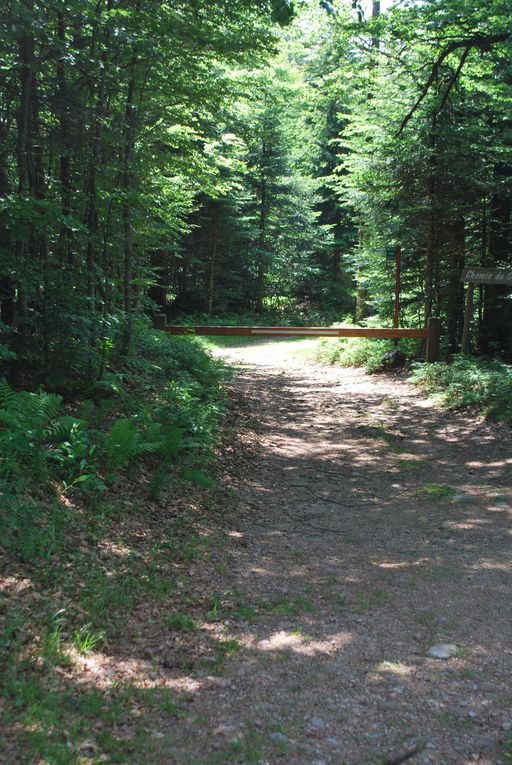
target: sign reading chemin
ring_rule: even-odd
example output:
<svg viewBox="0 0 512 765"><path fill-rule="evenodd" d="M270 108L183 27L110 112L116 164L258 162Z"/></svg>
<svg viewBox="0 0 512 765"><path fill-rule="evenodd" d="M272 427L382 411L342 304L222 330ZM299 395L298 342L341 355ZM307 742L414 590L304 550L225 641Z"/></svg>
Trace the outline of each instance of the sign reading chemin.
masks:
<svg viewBox="0 0 512 765"><path fill-rule="evenodd" d="M512 285L512 268L505 268L501 269L493 268L471 267L462 269L461 282L469 282L477 284L506 285Z"/></svg>

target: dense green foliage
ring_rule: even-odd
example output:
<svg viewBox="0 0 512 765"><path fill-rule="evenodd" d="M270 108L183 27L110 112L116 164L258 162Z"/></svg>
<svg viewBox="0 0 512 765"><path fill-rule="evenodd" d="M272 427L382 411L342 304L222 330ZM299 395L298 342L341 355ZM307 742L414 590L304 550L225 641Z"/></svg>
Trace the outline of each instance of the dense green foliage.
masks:
<svg viewBox="0 0 512 765"><path fill-rule="evenodd" d="M4 353L11 361L9 372L12 380L34 379L58 388L101 377L104 351L120 325L129 345L132 317L151 307L149 291L164 258L166 264L180 257L180 241L193 224L189 218L201 195L218 196L223 186L223 166L230 161L222 147L230 142L222 137L226 111L243 86L233 75L234 67L255 66L272 42L272 23L287 20L292 12L285 0L185 2L148 6L136 0L45 4L34 0L12 0L6 4L0 23L2 54L0 65L0 295Z"/></svg>
<svg viewBox="0 0 512 765"><path fill-rule="evenodd" d="M314 309L333 321L352 310L357 321L373 314L389 325L393 312L395 246L402 245L402 324L421 325L430 313L441 315L450 352L461 347L464 290L459 278L463 265L510 266L512 190L510 123L511 89L509 11L504 0L495 0L484 9L473 0L396 4L381 10L379 3L350 5L343 0L181 2L150 8L135 0L46 5L35 0L10 0L2 17L3 46L0 73L0 245L1 357L13 384L42 384L59 391L102 379L110 345L121 335L128 348L133 317L157 309L170 315L262 312L280 305L305 313ZM510 354L512 306L506 287L479 287L473 318L475 351Z"/></svg>
<svg viewBox="0 0 512 765"><path fill-rule="evenodd" d="M353 206L364 232L358 262L371 298L383 301L382 288L390 273L380 252L390 242L402 243L404 254L404 303L409 313L441 314L451 349L457 349L462 333L463 288L459 281L462 265L507 266L510 262L511 145L509 140L510 70L506 60L509 51L507 11L501 2L483 12L474 2L454 3L446 2L393 10L374 27L381 40L368 85L370 98L355 100L350 107L345 144L348 150L339 186L348 202ZM480 349L510 351L510 305L505 288L482 288L475 317ZM418 81L416 72L426 72Z"/></svg>
<svg viewBox="0 0 512 765"><path fill-rule="evenodd" d="M5 379L0 388L0 478L7 512L1 521L8 543L20 547L33 517L36 530L22 557L51 555L62 513L47 509L45 487L57 484L59 493L101 494L130 462L143 457L152 467L151 494L156 497L173 464L182 461L189 477L206 486L210 480L201 470L219 411L219 373L197 345L148 332L141 317L158 310L190 323L208 322L214 314L221 323L323 324L337 322L350 311L357 322L390 325L393 319L396 246L402 245L401 323L419 327L432 312L443 318L445 353L459 351L465 298L459 272L464 265L511 266L512 242L511 48L507 2L494 0L484 9L472 0L439 0L390 6L317 2L197 0L148 7L136 0L46 4L33 0L9 0L1 19L0 106L0 358ZM447 401L508 412L508 367L476 365L459 358L453 366L415 372L424 385L445 386ZM479 287L472 318L474 351L508 359L512 351L512 303L508 287ZM383 341L325 341L321 353L328 361L380 370L394 344ZM422 353L419 343L400 344L407 358Z"/></svg>
<svg viewBox="0 0 512 765"><path fill-rule="evenodd" d="M341 340L324 339L320 344L318 351L318 356L320 360L329 364L337 364L341 366L362 366L370 373L382 371L391 368L395 365L395 354L398 348L399 354L399 366L408 358L413 358L419 354L419 342L412 340L402 340L396 345L393 340L358 338L345 338Z"/></svg>
<svg viewBox="0 0 512 765"><path fill-rule="evenodd" d="M85 503L93 504L119 481L125 468L136 458L142 458L152 477L148 485L148 497L156 498L171 475L208 486L212 481L203 473L211 459L217 425L222 408L222 370L193 339L168 337L136 323L130 353L110 370L108 398L104 388L92 388L89 396L67 413L61 396L43 392L14 392L5 380L0 380L0 490L3 499L0 527L4 544L26 562L51 557L62 540L66 524L65 497L79 495Z"/></svg>
<svg viewBox="0 0 512 765"><path fill-rule="evenodd" d="M132 683L113 684L107 692L93 686L76 688L72 671L77 658L102 649L123 632L134 610L149 599L179 608L177 577L181 568L206 552L209 541L198 536L194 520L172 504L161 490L171 480L180 495L212 489L211 464L224 398L221 384L226 372L193 338L171 338L139 320L133 322L131 345L126 349L123 332L107 346L101 378L82 388L79 396L67 397L43 391L16 391L0 377L0 532L6 566L31 586L11 596L9 583L0 607L0 696L4 712L0 758L15 762L81 763L98 759L141 762L156 748L149 732L155 708L172 716L179 713L178 696L162 690L146 693ZM148 711L133 740L122 741L112 733L112 725L131 719L134 704L140 704ZM211 651L220 667L226 652L212 640ZM95 726L94 758L89 757L90 726ZM144 533L138 536L142 516ZM166 513L156 512L163 503Z"/></svg>
<svg viewBox="0 0 512 765"><path fill-rule="evenodd" d="M296 20L282 31L278 52L267 70L257 70L229 125L232 146L238 139L237 165L225 164L226 192L214 202L203 197L190 236L184 240L183 260L168 271L167 283L173 286L162 303L172 315L185 311L230 312L264 308L267 301L299 306L304 311L321 309L332 322L352 309L358 322L370 314L388 326L394 312L395 254L398 244L402 249L402 265L400 322L404 325L421 326L429 314L442 317L446 352L459 350L463 328L464 288L459 278L463 266L510 267L512 190L510 120L511 93L509 15L506 5L498 0L484 10L475 2L452 3L448 0L414 5L397 4L381 13L379 4L351 9L343 3L301 3ZM488 354L511 355L511 313L510 288L479 286L472 318L473 350Z"/></svg>
<svg viewBox="0 0 512 765"><path fill-rule="evenodd" d="M512 366L496 361L480 360L458 355L451 363L419 364L414 367L411 381L436 396L439 401L449 409L472 408L496 420L512 423Z"/></svg>

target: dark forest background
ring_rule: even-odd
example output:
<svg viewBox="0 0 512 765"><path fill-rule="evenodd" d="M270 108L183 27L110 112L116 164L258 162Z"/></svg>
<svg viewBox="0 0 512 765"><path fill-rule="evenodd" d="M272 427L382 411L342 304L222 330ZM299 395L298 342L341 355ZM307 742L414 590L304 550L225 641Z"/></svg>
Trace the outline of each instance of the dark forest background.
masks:
<svg viewBox="0 0 512 765"><path fill-rule="evenodd" d="M0 77L0 282L2 355L6 372L14 384L30 381L61 389L100 377L113 345L123 353L130 345L134 318L163 311L173 318L245 315L320 322L373 317L388 324L393 311L394 251L401 244L403 262L401 324L421 327L428 314L442 317L447 352L460 349L465 291L459 279L463 265L511 266L512 135L510 9L506 0L482 4L472 0L398 4L393 8L345 2L238 1L145 3L134 0L55 1L19 0L2 3ZM473 319L475 352L509 357L512 349L512 304L506 287L478 287Z"/></svg>

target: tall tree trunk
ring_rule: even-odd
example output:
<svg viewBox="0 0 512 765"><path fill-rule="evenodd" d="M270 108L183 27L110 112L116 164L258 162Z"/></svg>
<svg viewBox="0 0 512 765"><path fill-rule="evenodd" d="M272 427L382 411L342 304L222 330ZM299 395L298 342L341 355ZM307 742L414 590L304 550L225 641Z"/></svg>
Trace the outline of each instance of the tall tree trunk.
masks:
<svg viewBox="0 0 512 765"><path fill-rule="evenodd" d="M367 316L368 310L367 301L368 303L368 291L361 281L361 279L364 275L362 269L360 268L357 275L356 304L355 318L356 322L360 322ZM372 36L369 65L370 72L374 70L376 66L375 53L379 49L380 43L378 36ZM380 0L373 0L372 5L372 18L377 20L380 16L381 10ZM367 98L368 104L372 101L373 96L372 92L368 92ZM362 245L363 237L362 232L360 232L360 242Z"/></svg>
<svg viewBox="0 0 512 765"><path fill-rule="evenodd" d="M32 123L33 113L32 104L33 90L35 45L32 29L23 29L18 44L18 50L20 66L20 86L19 105L17 117L17 130L16 153L18 177L18 192L20 196L29 195L32 175L32 145L33 127ZM27 299L24 285L20 283L17 287L17 297L14 321L22 332L17 336L20 340L26 331L26 327L21 326L27 314ZM21 271L28 252L27 239L19 237L15 243L15 259ZM25 0L24 4L27 18L31 20L33 9L33 0ZM17 366L13 373L17 374Z"/></svg>
<svg viewBox="0 0 512 765"><path fill-rule="evenodd" d="M56 76L58 91L59 139L60 161L59 159L60 173L61 208L63 220L60 232L58 250L61 261L65 264L72 265L74 260L71 251L71 230L67 220L71 214L71 204L72 192L71 185L70 126L68 118L69 98L64 66L66 46L66 22L64 12L60 10L57 14L57 37L59 44L59 51L56 66Z"/></svg>
<svg viewBox="0 0 512 765"><path fill-rule="evenodd" d="M464 288L460 280L460 273L464 265L465 253L465 223L464 218L461 214L453 224L448 244L449 248L449 268L447 290L447 331L450 351L454 353L458 349L462 334L464 307Z"/></svg>
<svg viewBox="0 0 512 765"><path fill-rule="evenodd" d="M7 271L0 273L0 321L9 327L13 324L14 318L15 286L13 279ZM7 136L7 130L3 122L0 122L0 198L6 198L10 191L10 186L7 167L8 163ZM0 226L0 251L11 252L12 243L9 229L5 226Z"/></svg>
<svg viewBox="0 0 512 765"><path fill-rule="evenodd" d="M48 234L46 227L42 227L33 235L33 255L34 267L37 261L38 284L37 291L40 302L41 318L41 326L43 358L46 367L48 366L50 337L52 329L48 319L48 303L51 298L49 294L49 283ZM30 176L30 194L39 201L45 200L47 193L44 163L43 144L41 134L38 84L35 72L31 80L31 114L32 136L32 172Z"/></svg>
<svg viewBox="0 0 512 765"><path fill-rule="evenodd" d="M86 223L88 231L86 254L86 270L87 292L91 311L93 318L96 311L96 296L97 282L95 274L96 262L96 252L98 235L97 186L97 170L100 160L103 136L103 124L105 113L105 77L107 69L108 49L110 38L110 29L107 25L101 47L100 59L101 65L99 71L95 107L94 107L90 154L86 185L87 202L86 211ZM103 3L99 1L96 9L98 30L101 26ZM106 9L107 14L112 10L113 0L107 0ZM93 35L93 47L96 42L96 35ZM95 55L93 49L91 56Z"/></svg>
<svg viewBox="0 0 512 765"><path fill-rule="evenodd" d="M256 287L256 295L255 308L258 313L263 310L263 303L265 291L266 269L266 262L265 251L267 239L268 205L268 183L265 170L263 167L260 179L260 196L258 234L257 282ZM267 157L267 144L263 140L262 147L262 165Z"/></svg>
<svg viewBox="0 0 512 765"><path fill-rule="evenodd" d="M485 267L487 263L488 249L487 250L488 240L488 236L487 232L488 224L488 200L484 197L481 202L481 222L480 245L480 256L479 263L481 267ZM477 331L478 345L480 345L480 339L482 328L484 301L484 285L478 285L478 307L477 311L478 317L478 326Z"/></svg>
<svg viewBox="0 0 512 765"><path fill-rule="evenodd" d="M127 90L125 112L125 138L123 158L122 186L124 193L122 212L124 243L123 288L123 306L127 321L126 330L126 343L130 344L132 327L131 319L132 311L132 279L133 257L133 230L131 193L132 189L132 161L135 139L135 98L137 57L134 52L131 60Z"/></svg>
<svg viewBox="0 0 512 765"><path fill-rule="evenodd" d="M503 349L512 354L512 307L508 297L509 289L498 285L485 285L484 302L479 347L483 353L494 353L498 349ZM504 190L493 195L490 203L488 233L488 261L486 265L493 266L512 265L511 247L512 243L512 197ZM512 167L503 165L497 170L503 178L509 179L512 177Z"/></svg>
<svg viewBox="0 0 512 765"><path fill-rule="evenodd" d="M219 211L215 204L213 214L213 239L210 263L209 284L208 315L211 316L213 307L215 286L215 273L219 239Z"/></svg>
<svg viewBox="0 0 512 765"><path fill-rule="evenodd" d="M334 248L332 253L331 268L331 275L332 279L335 284L340 284L342 280L342 249L341 244L338 243L341 239L343 231L343 227L339 218L339 210L337 210L337 219L334 228Z"/></svg>
<svg viewBox="0 0 512 765"><path fill-rule="evenodd" d="M428 163L429 169L427 179L428 215L427 230L425 274L425 289L424 316L425 324L433 312L436 281L435 277L438 266L438 243L437 239L438 225L437 174L438 169L437 154L437 113L433 111L428 141L429 155Z"/></svg>
<svg viewBox="0 0 512 765"><path fill-rule="evenodd" d="M18 191L20 195L26 194L28 189L30 170L30 143L31 127L30 123L32 86L34 63L34 39L31 31L23 31L19 41L20 79L20 90L17 126L17 159L18 181ZM24 4L29 14L33 12L33 0L27 0Z"/></svg>

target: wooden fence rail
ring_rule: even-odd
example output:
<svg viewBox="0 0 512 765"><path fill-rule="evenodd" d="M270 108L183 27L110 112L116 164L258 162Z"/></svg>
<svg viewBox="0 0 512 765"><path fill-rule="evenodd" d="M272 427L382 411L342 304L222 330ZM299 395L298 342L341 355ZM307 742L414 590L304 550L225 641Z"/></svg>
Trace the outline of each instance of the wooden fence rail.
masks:
<svg viewBox="0 0 512 765"><path fill-rule="evenodd" d="M439 360L440 323L439 319L432 317L428 320L427 327L421 329L405 328L366 328L349 326L345 327L275 327L253 326L184 326L166 325L166 315L160 314L154 317L154 326L173 335L225 336L282 337L357 337L398 339L403 338L418 338L426 340L426 360L430 362Z"/></svg>

